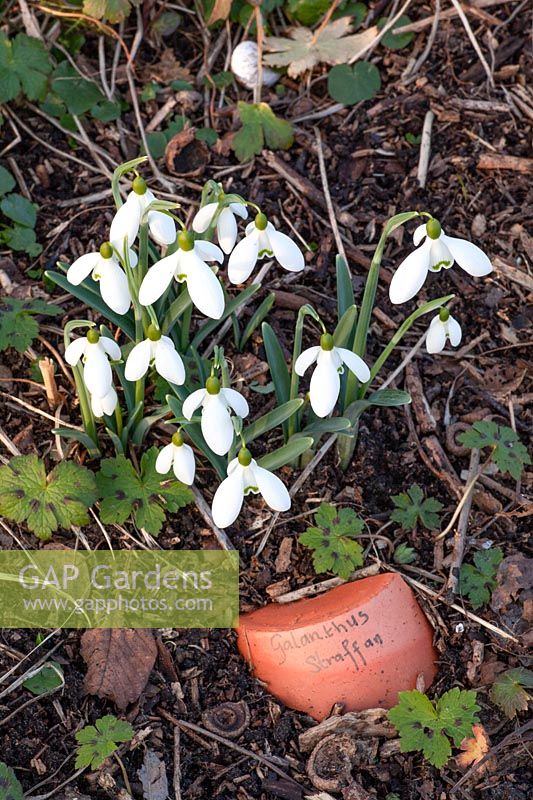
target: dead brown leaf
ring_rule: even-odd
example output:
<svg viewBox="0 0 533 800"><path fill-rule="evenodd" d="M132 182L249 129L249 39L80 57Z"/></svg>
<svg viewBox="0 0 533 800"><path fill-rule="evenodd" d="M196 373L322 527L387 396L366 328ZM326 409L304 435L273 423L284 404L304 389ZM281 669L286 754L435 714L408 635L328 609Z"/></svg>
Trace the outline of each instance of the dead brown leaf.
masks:
<svg viewBox="0 0 533 800"><path fill-rule="evenodd" d="M232 0L215 0L215 2L210 15L207 21L207 25L211 25L220 20L226 20L231 10Z"/></svg>
<svg viewBox="0 0 533 800"><path fill-rule="evenodd" d="M85 683L85 688L87 692L109 700L122 710L138 699L145 687L157 656L157 648L154 636L151 630L143 629L95 629L84 632L81 641L81 654L88 667Z"/></svg>
<svg viewBox="0 0 533 800"><path fill-rule="evenodd" d="M491 606L494 611L500 612L513 602L517 600L521 592L525 590L530 591L533 587L533 558L528 558L522 554L518 554L505 558L500 564L496 579L498 584L492 595Z"/></svg>
<svg viewBox="0 0 533 800"><path fill-rule="evenodd" d="M465 769L479 762L487 753L490 747L490 743L484 727L481 724L473 725L473 732L474 736L470 738L466 738L461 742L460 749L465 752L456 757L456 762L461 768ZM487 769L488 761L479 770Z"/></svg>
<svg viewBox="0 0 533 800"><path fill-rule="evenodd" d="M146 64L140 71L140 78L142 82L146 83L152 80L167 84L174 80L180 80L191 81L192 77L190 71L182 66L177 60L173 50L169 48L163 50L159 61L153 64Z"/></svg>

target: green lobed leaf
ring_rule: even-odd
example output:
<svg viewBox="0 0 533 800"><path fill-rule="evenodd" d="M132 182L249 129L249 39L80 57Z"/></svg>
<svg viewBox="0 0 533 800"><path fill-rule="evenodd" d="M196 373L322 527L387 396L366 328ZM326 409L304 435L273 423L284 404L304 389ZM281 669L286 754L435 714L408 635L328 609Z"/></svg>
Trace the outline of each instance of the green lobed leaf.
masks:
<svg viewBox="0 0 533 800"><path fill-rule="evenodd" d="M357 538L364 529L364 523L351 508L344 508L338 509L330 503L322 503L315 515L315 527L308 527L304 533L299 536L299 542L313 550L313 562L316 573L321 573L330 571L344 579L348 579L355 569L363 564L363 549Z"/></svg>
<svg viewBox="0 0 533 800"><path fill-rule="evenodd" d="M525 688L533 689L533 671L520 667L502 673L497 676L490 691L491 700L503 710L507 717L511 719L515 717L518 712L528 710L529 704L531 697Z"/></svg>
<svg viewBox="0 0 533 800"><path fill-rule="evenodd" d="M14 771L3 762L0 762L0 796L1 800L23 800L23 792L22 787L15 774Z"/></svg>
<svg viewBox="0 0 533 800"><path fill-rule="evenodd" d="M29 100L44 99L47 86L47 77L52 68L47 50L39 39L30 37L23 33L18 33L12 40L2 31L0 31L0 104L15 99L22 91Z"/></svg>
<svg viewBox="0 0 533 800"><path fill-rule="evenodd" d="M56 661L51 661L44 664L37 673L23 682L23 687L30 691L35 695L40 695L47 694L59 688L64 685L63 671L60 665Z"/></svg>
<svg viewBox="0 0 533 800"><path fill-rule="evenodd" d="M423 491L417 484L413 484L407 491L391 497L396 509L390 514L390 519L398 523L406 530L414 528L419 520L426 529L432 530L440 528L440 518L438 513L443 507L441 503L435 498L430 497L426 498Z"/></svg>
<svg viewBox="0 0 533 800"><path fill-rule="evenodd" d="M405 543L400 543L395 549L393 556L393 560L398 564L405 564L405 565L413 563L417 560L418 557L415 549Z"/></svg>
<svg viewBox="0 0 533 800"><path fill-rule="evenodd" d="M40 314L54 316L63 313L61 309L38 299L23 301L19 299L10 297L0 297L0 352L10 347L14 348L17 352L22 353L29 347L37 336L39 331L39 325L33 314Z"/></svg>
<svg viewBox="0 0 533 800"><path fill-rule="evenodd" d="M267 103L249 104L238 101L238 111L242 127L234 136L232 142L232 148L240 162L249 161L254 155L260 154L264 146L274 149L287 149L292 145L294 138L292 126L289 122L277 117Z"/></svg>
<svg viewBox="0 0 533 800"><path fill-rule="evenodd" d="M2 166L0 164L0 196L10 192L16 185L16 181L10 172Z"/></svg>
<svg viewBox="0 0 533 800"><path fill-rule="evenodd" d="M476 421L470 430L466 431L458 436L458 441L466 447L482 449L486 447L492 447L492 460L501 472L510 474L515 480L519 479L524 466L531 464L531 459L526 449L513 429L506 426L501 426L490 420L486 421Z"/></svg>
<svg viewBox="0 0 533 800"><path fill-rule="evenodd" d="M73 115L78 116L88 111L94 106L105 99L96 83L83 78L68 61L62 61L53 72L51 83L52 90L64 103L69 113Z"/></svg>
<svg viewBox="0 0 533 800"><path fill-rule="evenodd" d="M133 5L138 5L141 0L83 0L83 11L84 13L97 19L107 19L111 24L119 23L126 19L129 15Z"/></svg>
<svg viewBox="0 0 533 800"><path fill-rule="evenodd" d="M67 529L72 525L85 525L89 520L87 510L97 499L96 485L93 473L88 469L69 461L60 462L47 476L44 464L36 455L14 456L5 466L0 467L0 513L17 522L26 522L28 528L44 541L49 539L52 533L59 528Z"/></svg>
<svg viewBox="0 0 533 800"><path fill-rule="evenodd" d="M36 210L37 206L21 195L14 193L4 197L0 203L0 209L4 215L14 222L22 226L30 228L34 228L36 223Z"/></svg>
<svg viewBox="0 0 533 800"><path fill-rule="evenodd" d="M4 241L8 248L14 251L25 252L33 258L38 256L42 251L42 246L37 242L35 231L31 228L15 224L14 226L0 230L0 238Z"/></svg>
<svg viewBox="0 0 533 800"><path fill-rule="evenodd" d="M78 751L75 765L77 769L86 767L90 765L93 769L98 769L103 763L117 748L119 743L131 741L134 735L134 730L129 722L117 719L114 715L106 715L96 721L95 726L89 724L77 732L75 736L78 743Z"/></svg>
<svg viewBox="0 0 533 800"><path fill-rule="evenodd" d="M100 510L102 522L123 524L131 516L137 526L155 536L159 533L165 520L166 512L174 512L193 501L193 494L189 488L175 480L162 482L161 477L155 470L155 464L158 454L157 448L153 447L142 455L139 475L130 460L123 455L102 460L100 470L95 477L102 499Z"/></svg>
<svg viewBox="0 0 533 800"><path fill-rule="evenodd" d="M360 102L371 99L378 93L381 87L381 78L378 68L370 62L360 61L352 66L348 64L340 64L332 67L328 75L328 93L335 101L346 105L353 105Z"/></svg>
<svg viewBox="0 0 533 800"><path fill-rule="evenodd" d="M474 564L462 563L459 580L459 589L462 595L467 597L475 610L489 602L491 595L497 584L496 577L499 565L503 559L503 550L499 547L477 551L474 556Z"/></svg>

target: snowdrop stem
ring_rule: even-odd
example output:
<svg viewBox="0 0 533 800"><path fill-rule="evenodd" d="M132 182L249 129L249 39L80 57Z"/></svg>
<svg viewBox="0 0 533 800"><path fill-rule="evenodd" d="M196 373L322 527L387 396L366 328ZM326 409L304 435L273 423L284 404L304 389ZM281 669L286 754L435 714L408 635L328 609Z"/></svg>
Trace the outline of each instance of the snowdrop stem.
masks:
<svg viewBox="0 0 533 800"><path fill-rule="evenodd" d="M139 165L147 160L147 156L142 156L119 165L114 171L112 179L112 190L113 196L117 209L123 205L123 201L120 192L119 184L122 177L127 173L135 169Z"/></svg>
<svg viewBox="0 0 533 800"><path fill-rule="evenodd" d="M82 419L82 423L85 431L98 448L98 437L95 419L92 410L89 394L85 386L83 379L83 375L81 363L77 363L72 369L75 382L80 405L80 412Z"/></svg>
<svg viewBox="0 0 533 800"><path fill-rule="evenodd" d="M122 411L121 410L120 403L117 402L115 409L115 416L117 432L118 437L120 438L122 437L123 427Z"/></svg>
<svg viewBox="0 0 533 800"><path fill-rule="evenodd" d="M313 307L308 304L304 304L299 310L295 327L290 386L289 400L293 400L297 398L299 389L299 376L296 374L295 367L296 362L302 350L303 331L305 316L312 316L321 326L325 333L325 328L319 316ZM299 425L301 417L301 413L297 412L288 419L288 439L299 430Z"/></svg>
<svg viewBox="0 0 533 800"><path fill-rule="evenodd" d="M145 221L141 223L139 230L139 262L135 271L136 275L137 286L140 286L145 275L148 269L148 254L149 250L148 227L148 223Z"/></svg>

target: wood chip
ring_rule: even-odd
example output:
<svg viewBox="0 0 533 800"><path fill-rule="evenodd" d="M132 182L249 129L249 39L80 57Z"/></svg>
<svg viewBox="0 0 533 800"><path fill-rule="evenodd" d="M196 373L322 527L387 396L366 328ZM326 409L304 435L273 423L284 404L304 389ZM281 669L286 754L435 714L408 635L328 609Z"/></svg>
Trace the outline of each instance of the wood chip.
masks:
<svg viewBox="0 0 533 800"><path fill-rule="evenodd" d="M533 159L506 155L488 154L484 154L480 156L477 166L479 170L507 170L516 171L525 174L529 174L533 173Z"/></svg>

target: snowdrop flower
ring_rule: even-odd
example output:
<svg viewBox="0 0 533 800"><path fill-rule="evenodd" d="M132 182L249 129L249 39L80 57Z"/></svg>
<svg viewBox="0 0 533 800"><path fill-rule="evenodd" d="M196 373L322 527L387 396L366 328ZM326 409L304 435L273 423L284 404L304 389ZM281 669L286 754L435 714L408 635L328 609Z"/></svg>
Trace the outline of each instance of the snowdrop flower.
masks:
<svg viewBox="0 0 533 800"><path fill-rule="evenodd" d="M145 375L149 367L153 363L158 374L170 383L181 385L185 380L185 369L181 356L176 350L172 339L166 336L162 336L161 331L151 324L147 331L147 338L134 346L127 358L125 368L125 378L130 381L137 381Z"/></svg>
<svg viewBox="0 0 533 800"><path fill-rule="evenodd" d="M117 404L118 398L115 390L112 386L104 397L99 398L94 395L90 395L91 402L91 406L93 413L96 418L101 418L104 414L109 415L113 414Z"/></svg>
<svg viewBox="0 0 533 800"><path fill-rule="evenodd" d="M390 284L389 293L391 302L395 304L406 302L415 296L423 285L429 272L439 272L442 268L449 269L455 262L470 275L477 277L488 275L492 270L491 262L479 247L468 241L448 236L444 233L439 222L433 218L415 230L413 240L417 248L402 262L396 271Z"/></svg>
<svg viewBox="0 0 533 800"><path fill-rule="evenodd" d="M227 472L228 477L220 484L213 498L212 509L213 520L218 527L223 528L227 527L235 521L242 508L244 497L250 493L262 495L268 506L277 512L287 511L291 505L291 499L285 486L279 478L271 472L259 466L252 457L248 449L242 447L237 457L230 462Z"/></svg>
<svg viewBox="0 0 533 800"><path fill-rule="evenodd" d="M234 430L231 418L231 410L244 419L249 413L248 403L240 393L230 388L221 388L219 379L212 376L207 379L205 388L192 392L183 403L182 412L185 418L190 420L196 408L202 407L201 424L202 433L206 442L213 452L219 455L224 455L230 450L234 436Z"/></svg>
<svg viewBox="0 0 533 800"><path fill-rule="evenodd" d="M144 212L156 198L148 188L144 179L136 176L132 184L132 190L128 195L126 201L117 211L112 222L110 238L113 243L120 242L119 252L122 252L123 241L127 237L130 246L137 236ZM148 228L151 236L158 245L172 245L176 239L176 229L172 217L162 211L150 210L147 216Z"/></svg>
<svg viewBox="0 0 533 800"><path fill-rule="evenodd" d="M433 354L441 352L444 348L446 343L446 339L449 339L452 346L458 346L461 341L462 333L460 325L450 314L449 310L444 307L439 310L439 314L432 319L427 332L426 341L426 348L428 353Z"/></svg>
<svg viewBox="0 0 533 800"><path fill-rule="evenodd" d="M229 254L234 248L237 236L237 223L235 218L235 214L245 220L248 216L248 212L246 206L241 203L230 203L228 206L224 207L217 218L216 227L218 242L224 253ZM204 233L210 226L219 207L219 203L213 202L202 207L195 216L192 223L193 230L197 233Z"/></svg>
<svg viewBox="0 0 533 800"><path fill-rule="evenodd" d="M109 395L112 388L112 372L108 357L115 362L121 359L121 352L119 346L113 339L99 334L93 327L87 333L86 337L79 338L71 342L65 350L65 359L71 366L75 366L83 358L83 380L87 389L93 398L100 400L102 404L111 404Z"/></svg>
<svg viewBox="0 0 533 800"><path fill-rule="evenodd" d="M245 282L251 274L258 259L274 256L283 268L289 271L298 272L304 269L304 258L298 246L286 235L276 230L263 213L256 214L255 220L246 226L246 236L237 245L231 254L228 265L228 276L231 283L236 284Z"/></svg>
<svg viewBox="0 0 533 800"><path fill-rule="evenodd" d="M172 466L175 475L178 480L187 485L192 485L195 477L195 462L193 450L188 444L184 443L181 433L178 430L173 436L171 442L162 449L157 458L155 466L156 471L160 474L167 474Z"/></svg>
<svg viewBox="0 0 533 800"><path fill-rule="evenodd" d="M92 277L95 281L99 281L102 298L109 307L118 314L125 314L130 307L131 299L127 278L116 256L111 242L106 242L101 245L99 251L88 253L75 260L67 272L67 280L74 285L80 285L92 272ZM130 265L135 266L137 262L137 255L130 249L129 254Z"/></svg>
<svg viewBox="0 0 533 800"><path fill-rule="evenodd" d="M189 232L183 230L178 237L179 249L174 253L163 258L151 267L144 278L139 291L139 302L145 306L153 304L165 292L173 277L179 282L186 282L191 300L202 313L214 319L220 319L224 310L224 294L220 282L206 261L217 261L221 264L224 257L220 248L210 242L201 240L195 241Z"/></svg>
<svg viewBox="0 0 533 800"><path fill-rule="evenodd" d="M370 378L369 368L359 356L347 349L334 346L333 337L325 332L320 339L320 346L314 346L302 352L295 362L294 368L297 375L302 376L311 365L316 362L310 384L310 400L313 411L319 417L326 417L333 411L339 395L340 387L340 379L339 375L343 373L343 364L354 373L361 383L366 383Z"/></svg>

